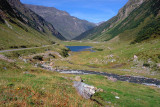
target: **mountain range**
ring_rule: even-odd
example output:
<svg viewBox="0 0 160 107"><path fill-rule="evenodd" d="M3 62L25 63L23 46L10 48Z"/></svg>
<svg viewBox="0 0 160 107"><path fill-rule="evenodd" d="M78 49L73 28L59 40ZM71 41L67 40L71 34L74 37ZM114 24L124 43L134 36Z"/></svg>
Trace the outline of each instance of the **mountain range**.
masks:
<svg viewBox="0 0 160 107"><path fill-rule="evenodd" d="M33 11L42 17L47 21L51 23L66 39L70 40L78 36L82 33L96 26L96 24L89 22L85 20L82 20L72 16L68 13L64 11L59 10L53 7L48 7L40 6L25 4L25 6Z"/></svg>
<svg viewBox="0 0 160 107"><path fill-rule="evenodd" d="M1 4L0 5L0 38L1 36L0 43L0 49L5 49L17 47L27 47L40 46L44 45L51 44L58 40L69 40L73 39L78 40L85 40L90 39L88 40L103 41L108 41L114 38L123 41L127 41L133 43L141 42L148 39L153 38L153 39L158 37L160 33L160 0L129 0L126 5L119 10L118 14L109 20L105 22L100 23L97 27L96 24L83 20L77 18L69 15L67 12L55 9L54 7L47 7L22 4L19 0L0 0Z"/></svg>
<svg viewBox="0 0 160 107"><path fill-rule="evenodd" d="M52 25L46 21L41 17L29 9L24 6L20 1L21 0L7 0L11 6L16 15L20 15L18 16L21 17L24 23L28 24L28 25L37 30L44 33L48 31L45 31L45 27L50 31L58 38L64 40L66 39L52 26Z"/></svg>
<svg viewBox="0 0 160 107"><path fill-rule="evenodd" d="M59 39L64 40L66 40L50 23L46 21L40 16L31 10L25 7L20 1L21 0L0 0L1 4L0 5L0 38L1 36L0 43L0 49L15 47L17 48L23 46L27 47L36 46L40 46L46 44L50 44Z"/></svg>
<svg viewBox="0 0 160 107"><path fill-rule="evenodd" d="M156 38L160 33L160 0L129 0L127 4L122 8L119 10L118 14L109 20L94 28L83 33L79 36L74 39L77 40L81 40L86 39L102 41L107 41L112 39L116 37L120 39L120 40L124 40L131 41L131 43L141 42L142 41L151 38L154 34L154 38Z"/></svg>

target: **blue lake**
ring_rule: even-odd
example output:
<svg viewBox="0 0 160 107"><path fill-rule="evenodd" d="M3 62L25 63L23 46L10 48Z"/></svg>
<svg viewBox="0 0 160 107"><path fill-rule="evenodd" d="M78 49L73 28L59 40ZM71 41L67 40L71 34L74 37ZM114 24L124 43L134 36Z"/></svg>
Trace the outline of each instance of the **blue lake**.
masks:
<svg viewBox="0 0 160 107"><path fill-rule="evenodd" d="M75 52L86 51L88 51L95 52L93 51L91 46L65 46L68 48L72 51Z"/></svg>

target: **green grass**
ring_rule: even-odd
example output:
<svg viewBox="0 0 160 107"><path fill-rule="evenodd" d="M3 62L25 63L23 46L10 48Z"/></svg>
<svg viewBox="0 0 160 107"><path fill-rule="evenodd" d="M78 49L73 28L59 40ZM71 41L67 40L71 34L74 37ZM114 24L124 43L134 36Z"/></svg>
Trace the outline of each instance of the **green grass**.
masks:
<svg viewBox="0 0 160 107"><path fill-rule="evenodd" d="M27 31L26 31L19 27L14 24L13 24L8 21L8 22L12 27L12 29L11 29L4 24L0 24L0 35L1 33L0 38L1 38L0 41L0 50L2 50L9 49L13 47L20 48L24 46L27 47L35 47L45 45L51 45L53 41L55 41L59 42L59 40L57 39L51 34L49 32L45 34L39 32L25 25L25 27L29 30Z"/></svg>
<svg viewBox="0 0 160 107"><path fill-rule="evenodd" d="M104 90L104 92L100 92L95 94L93 97L97 100L103 104L106 104L106 102L110 102L112 103L108 105L113 105L123 107L123 106L128 107L147 107L145 106L152 107L158 107L160 104L159 99L160 101L160 89L152 87L150 87L142 85L125 82L117 81L118 82L113 82L108 80L104 77L103 76L99 76L93 75L95 76L89 75L87 75L82 77L85 81L87 83L98 87ZM116 99L115 96L121 97L119 98L121 99Z"/></svg>
<svg viewBox="0 0 160 107"><path fill-rule="evenodd" d="M24 63L22 60L18 59L19 54L23 58L40 53L44 53L48 51L52 51L62 53L65 45L80 45L91 46L97 49L103 49L103 51L89 52L80 52L78 53L70 52L68 57L58 58L54 57L53 60L54 64L53 67L55 67L71 69L88 70L105 72L118 74L122 75L143 76L152 78L156 78L160 79L159 73L156 73L156 75L151 75L152 72L141 71L140 68L131 69L134 65L133 60L133 56L137 55L139 60L147 61L150 58L155 63L159 62L160 58L159 57L160 50L159 52L158 50L160 46L159 40L155 39L147 42L143 42L138 44L129 45L129 43L115 42L114 41L97 43L91 42L60 42L64 45L56 45L34 49L3 53L5 55L9 58L16 59L16 62L12 63L6 62L0 59L0 94L1 92L0 101L1 106L23 106L21 105L30 106L101 106L94 101L90 100L86 100L79 96L73 86L73 81L64 77L70 77L74 78L76 75L65 74L61 74L54 72L52 72L33 67L34 60L32 64L28 63ZM160 105L160 89L155 87L119 81L115 82L110 81L103 76L91 75L83 75L81 76L85 83L95 86L104 90L104 92L98 92L91 98L94 99L103 105L108 105L124 107L150 106L155 107ZM111 59L115 59L115 62L106 62ZM123 71L123 69L127 69L131 71ZM116 96L120 97L120 99L115 99ZM108 56L113 55L113 58ZM146 65L146 62L142 63Z"/></svg>
<svg viewBox="0 0 160 107"><path fill-rule="evenodd" d="M0 98L0 102L1 106L23 106L21 105L30 106L100 106L95 102L90 100L86 100L84 99L80 96L78 94L72 85L73 85L73 81L69 79L63 78L66 77L76 77L73 75L59 74L59 73L47 71L42 69L33 67L32 65L28 63L24 63L23 61L17 59L17 61L13 63L9 63L2 60L0 60L0 91L1 95ZM160 105L160 89L143 85L119 81L115 82L110 81L106 78L102 76L92 75L81 75L82 79L85 80L85 83L92 85L98 88L100 88L104 90L104 92L99 92L95 94L92 98L97 100L97 101L103 105L109 105L130 107L130 106L134 107L141 106L150 106L155 107ZM121 99L116 99L115 96L121 97L119 98ZM5 67L6 69L3 68Z"/></svg>
<svg viewBox="0 0 160 107"><path fill-rule="evenodd" d="M71 80L63 78L68 76L69 75L63 75L55 72L51 72L36 68L29 64L25 64L20 61L16 61L19 63L9 63L2 60L0 60L0 105L3 106L98 106L95 102L88 100L83 99L82 97L78 95L76 91L72 85L73 84ZM27 74L23 73L25 72L30 72ZM24 67L22 69L21 65L22 66ZM6 69L3 68L6 67Z"/></svg>
<svg viewBox="0 0 160 107"><path fill-rule="evenodd" d="M136 8L124 19L123 20L120 18L123 18L117 15L99 26L85 32L78 37L81 40L88 40L103 41L107 41L111 40L116 37L117 37L122 41L128 42L129 41L132 43L142 42L143 41L151 38L154 34L158 34L156 35L159 36L159 16L158 12L160 8L159 7L158 2L160 1L158 1L150 0L146 1ZM125 6L124 8L126 8ZM120 14L122 14L121 12Z"/></svg>
<svg viewBox="0 0 160 107"><path fill-rule="evenodd" d="M159 39L155 39L148 41L137 44L129 45L129 42L123 42L115 40L111 40L110 42L91 43L90 41L87 45L87 42L81 42L83 43L77 42L64 42L65 45L73 45L73 46L77 45L81 46L82 45L91 46L98 49L103 49L103 51L89 52L69 53L72 55L62 61L60 60L55 61L55 66L61 66L68 67L68 69L73 69L88 70L101 71L105 72L114 73L122 75L129 75L144 76L152 78L156 78L160 79L159 70L156 66L157 65L155 64L160 62L159 55L160 53L159 48L160 46ZM149 59L151 61L149 71L146 71L148 70L142 68L144 63L148 63ZM134 55L138 55L138 62L134 62L133 59ZM155 73L155 76L150 74Z"/></svg>
<svg viewBox="0 0 160 107"><path fill-rule="evenodd" d="M1 53L4 55L8 57L9 58L17 58L21 56L21 57L24 56L33 55L39 53L45 53L47 51L55 51L61 53L65 52L64 51L64 49L67 49L62 45L57 44L55 45L50 45L46 47L40 47L33 49L20 50L16 51L7 52Z"/></svg>

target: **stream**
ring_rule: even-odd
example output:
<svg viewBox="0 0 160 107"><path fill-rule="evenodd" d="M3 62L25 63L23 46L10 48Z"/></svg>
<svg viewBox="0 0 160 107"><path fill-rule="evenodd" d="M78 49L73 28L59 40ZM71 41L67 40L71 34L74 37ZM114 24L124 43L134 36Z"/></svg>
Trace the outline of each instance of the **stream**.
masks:
<svg viewBox="0 0 160 107"><path fill-rule="evenodd" d="M46 65L47 64L43 64L42 63L41 68L55 72L54 71L61 73L68 74L83 75L93 74L96 75L101 75L111 77L116 79L120 81L128 81L126 82L141 84L151 86L155 86L159 88L160 88L160 80L148 78L139 76L131 76L121 75L109 73L103 72L90 71L84 70L67 70L53 69L52 66ZM88 46L65 46L68 48L73 52L88 51L89 51L93 52L92 47Z"/></svg>
<svg viewBox="0 0 160 107"><path fill-rule="evenodd" d="M83 75L92 74L97 75L101 75L115 78L120 81L126 81L132 83L142 84L150 86L155 86L159 88L160 88L160 80L148 78L137 76L130 76L120 75L114 74L103 72L90 71L82 70L55 70L58 72L68 74Z"/></svg>

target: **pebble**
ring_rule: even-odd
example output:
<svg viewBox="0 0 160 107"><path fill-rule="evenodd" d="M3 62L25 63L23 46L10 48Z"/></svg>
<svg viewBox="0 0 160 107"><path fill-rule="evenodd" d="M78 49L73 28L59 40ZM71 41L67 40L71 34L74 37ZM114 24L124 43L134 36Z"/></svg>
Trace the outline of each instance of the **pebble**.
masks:
<svg viewBox="0 0 160 107"><path fill-rule="evenodd" d="M116 96L115 97L116 99L120 99L120 97Z"/></svg>
<svg viewBox="0 0 160 107"><path fill-rule="evenodd" d="M5 67L2 68L5 70L7 70L7 68Z"/></svg>

